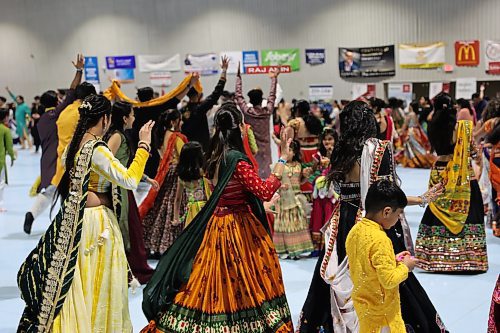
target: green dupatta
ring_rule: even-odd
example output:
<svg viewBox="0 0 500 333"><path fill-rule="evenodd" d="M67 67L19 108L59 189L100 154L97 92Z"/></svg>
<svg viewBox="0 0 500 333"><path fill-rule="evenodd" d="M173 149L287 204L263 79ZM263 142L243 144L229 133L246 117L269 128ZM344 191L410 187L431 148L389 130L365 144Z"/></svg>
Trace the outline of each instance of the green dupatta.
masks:
<svg viewBox="0 0 500 333"><path fill-rule="evenodd" d="M35 333L46 333L51 331L53 322L59 313L64 303L67 294L71 286L77 262L83 222L83 216L86 205L91 162L94 148L106 144L101 141L91 140L84 144L75 162L74 172L70 182L70 189L68 197L64 200L58 213L47 230L42 236L38 244L25 260L18 273L17 279L22 298L25 302L26 306L20 321L18 332ZM113 187L113 201L115 213L120 211L119 200L119 193L116 187Z"/></svg>
<svg viewBox="0 0 500 333"><path fill-rule="evenodd" d="M160 260L151 279L144 290L142 307L145 315L148 321L156 319L157 315L163 311L166 307L172 303L176 295L184 284L188 283L194 261L203 240L207 224L216 209L219 199L226 187L233 174L237 164L240 161L249 161L246 155L238 151L230 150L220 167L218 182L211 196L205 205L167 251L163 255ZM269 232L269 228L264 208L260 199L253 195L250 195L249 203L254 214Z"/></svg>

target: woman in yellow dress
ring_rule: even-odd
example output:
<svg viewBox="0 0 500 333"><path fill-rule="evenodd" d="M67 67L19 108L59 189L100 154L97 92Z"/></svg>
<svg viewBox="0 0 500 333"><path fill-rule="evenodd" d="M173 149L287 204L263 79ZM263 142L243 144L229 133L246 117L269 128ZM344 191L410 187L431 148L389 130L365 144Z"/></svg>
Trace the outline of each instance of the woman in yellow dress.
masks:
<svg viewBox="0 0 500 333"><path fill-rule="evenodd" d="M64 201L57 215L37 246L27 257L18 274L18 284L26 306L19 325L18 332L65 332L133 332L128 307L128 268L122 237L117 219L120 214L120 201L118 187L135 189L141 179L150 149L152 122L148 123L141 129L139 147L128 170L115 158L105 143L100 138L106 131L110 123L111 104L104 96L90 95L83 102L79 109L80 118L73 138L65 153L65 173L58 187L58 193Z"/></svg>

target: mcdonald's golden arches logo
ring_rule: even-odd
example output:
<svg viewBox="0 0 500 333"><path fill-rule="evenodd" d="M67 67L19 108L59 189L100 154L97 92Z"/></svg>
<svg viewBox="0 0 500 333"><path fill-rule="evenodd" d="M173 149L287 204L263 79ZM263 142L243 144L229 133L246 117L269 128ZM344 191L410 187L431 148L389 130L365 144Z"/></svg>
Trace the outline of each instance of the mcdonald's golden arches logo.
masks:
<svg viewBox="0 0 500 333"><path fill-rule="evenodd" d="M471 41L455 41L455 58L457 66L478 66L480 61L480 44L479 40L475 40Z"/></svg>

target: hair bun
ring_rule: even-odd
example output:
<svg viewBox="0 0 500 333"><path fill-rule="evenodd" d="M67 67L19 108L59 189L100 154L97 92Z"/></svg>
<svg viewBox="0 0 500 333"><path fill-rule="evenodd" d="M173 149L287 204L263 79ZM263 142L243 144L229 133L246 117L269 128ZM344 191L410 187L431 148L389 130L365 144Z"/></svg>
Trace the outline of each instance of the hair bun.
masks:
<svg viewBox="0 0 500 333"><path fill-rule="evenodd" d="M225 131L229 130L233 128L233 119L230 113L228 112L220 112L216 120L216 126L219 130L224 131Z"/></svg>

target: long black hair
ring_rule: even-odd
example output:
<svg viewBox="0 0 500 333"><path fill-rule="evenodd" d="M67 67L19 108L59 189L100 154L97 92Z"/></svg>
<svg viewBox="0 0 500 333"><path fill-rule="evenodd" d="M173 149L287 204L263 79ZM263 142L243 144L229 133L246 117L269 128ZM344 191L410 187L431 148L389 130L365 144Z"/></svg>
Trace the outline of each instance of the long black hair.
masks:
<svg viewBox="0 0 500 333"><path fill-rule="evenodd" d="M431 145L436 151L438 155L445 155L453 153L454 148L453 139L453 135L456 123L456 110L454 107L454 101L447 93L441 92L434 99L434 113L428 128L428 135Z"/></svg>
<svg viewBox="0 0 500 333"><path fill-rule="evenodd" d="M292 109L292 113L293 113L295 117L299 117L303 119L306 127L309 132L313 135L320 135L323 129L323 125L319 119L310 113L310 105L308 101L304 100L298 100L294 105Z"/></svg>
<svg viewBox="0 0 500 333"><path fill-rule="evenodd" d="M293 153L292 161L302 163L301 152L301 146L299 141L295 140L293 140L290 144L290 148Z"/></svg>
<svg viewBox="0 0 500 333"><path fill-rule="evenodd" d="M326 157L327 155L327 150L323 143L323 140L328 136L332 136L334 140L334 145L337 143L338 139L338 135L336 131L332 128L328 127L325 127L319 139L319 151L322 156Z"/></svg>
<svg viewBox="0 0 500 333"><path fill-rule="evenodd" d="M125 137L126 141L129 151L129 164L135 152L135 148L133 144L133 141L127 131L124 130L125 122L123 118L129 116L133 110L132 108L132 104L123 101L119 101L114 103L112 107L111 118L111 124L108 130L104 136L102 141L108 142L112 135L117 132L121 133Z"/></svg>
<svg viewBox="0 0 500 333"><path fill-rule="evenodd" d="M345 177L351 170L357 161L361 156L365 141L370 138L375 138L377 134L377 123L373 112L367 104L361 101L353 101L346 105L339 116L340 120L340 134L339 138L335 143L331 158L331 170L328 178L332 181L339 182L345 181Z"/></svg>
<svg viewBox="0 0 500 333"><path fill-rule="evenodd" d="M109 116L111 113L111 103L107 98L101 95L92 94L86 97L79 108L79 114L80 116L72 139L67 149L64 174L57 188L57 194L54 203L57 201L57 197L60 196L64 200L68 196L69 192L70 181L73 174L76 154L79 151L82 140L87 130L98 124L103 116Z"/></svg>
<svg viewBox="0 0 500 333"><path fill-rule="evenodd" d="M205 159L202 147L199 142L193 141L185 144L180 152L179 161L177 165L177 171L178 175L181 180L186 182L193 181L200 179L202 175L201 172L203 168L205 163Z"/></svg>
<svg viewBox="0 0 500 333"><path fill-rule="evenodd" d="M493 118L500 117L500 99L496 98L489 100L486 107L483 112L482 118L484 123L485 122L489 120Z"/></svg>
<svg viewBox="0 0 500 333"><path fill-rule="evenodd" d="M179 110L175 109L170 109L163 112L158 119L157 123L155 124L155 128L153 132L153 139L152 146L154 149L158 149L162 146L164 141L165 133L172 128L174 122L181 118L181 114Z"/></svg>
<svg viewBox="0 0 500 333"><path fill-rule="evenodd" d="M213 179L215 175L217 167L220 161L229 150L237 150L245 154L240 126L242 123L242 115L233 102L227 102L223 103L215 115L214 124L215 128L215 132L210 141L208 150L206 155L207 159L207 166L206 171L208 178Z"/></svg>

